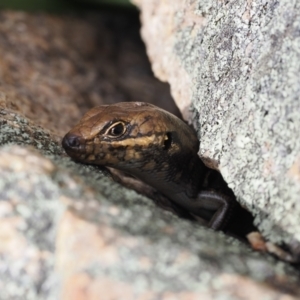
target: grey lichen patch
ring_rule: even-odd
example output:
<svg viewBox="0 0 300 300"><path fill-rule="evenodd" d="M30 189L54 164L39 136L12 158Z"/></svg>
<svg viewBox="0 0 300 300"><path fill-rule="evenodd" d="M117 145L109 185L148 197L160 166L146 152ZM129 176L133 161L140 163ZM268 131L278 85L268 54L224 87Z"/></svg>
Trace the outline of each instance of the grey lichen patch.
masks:
<svg viewBox="0 0 300 300"><path fill-rule="evenodd" d="M35 125L23 116L17 114L12 111L2 109L0 112L0 145L8 144L31 145L47 153L51 154L58 154L62 153L62 149L59 143L59 138L51 134L42 128Z"/></svg>
<svg viewBox="0 0 300 300"><path fill-rule="evenodd" d="M53 270L54 266L54 255L57 224L62 211L62 205L57 201L59 196L59 188L52 180L50 175L55 170L51 162L31 151L14 146L2 148L0 152L0 216L1 228L0 232L1 240L1 254L0 293L0 299L57 299L57 288L58 280Z"/></svg>
<svg viewBox="0 0 300 300"><path fill-rule="evenodd" d="M300 155L300 143L297 132L300 127L300 107L299 102L300 84L298 75L300 71L300 40L299 36L300 24L299 20L300 6L298 1L254 1L215 2L202 0L197 2L195 14L207 17L207 24L204 29L199 29L197 35L190 33L196 29L189 27L177 32L177 39L174 50L193 81L193 97L194 123L198 129L200 141L200 154L218 162L221 172L242 203L256 215L255 222L266 237L274 242L287 244L298 252L300 243L300 224L299 220L300 204L298 197L300 190L300 182L287 174Z"/></svg>

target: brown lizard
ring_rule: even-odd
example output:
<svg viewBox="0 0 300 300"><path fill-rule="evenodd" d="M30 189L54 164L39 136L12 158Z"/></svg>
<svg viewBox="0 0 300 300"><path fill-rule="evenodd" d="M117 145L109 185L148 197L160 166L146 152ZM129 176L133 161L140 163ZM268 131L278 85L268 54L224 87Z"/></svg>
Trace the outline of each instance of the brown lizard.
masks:
<svg viewBox="0 0 300 300"><path fill-rule="evenodd" d="M63 138L62 144L67 153L75 160L85 163L108 166L126 172L153 187L157 192L155 197L162 199L155 202L164 202L164 206L187 218L187 215L216 230L224 229L239 207L232 192L218 171L207 168L198 155L199 143L195 131L179 118L151 104L140 102L124 102L115 104L96 107L87 112L77 125Z"/></svg>

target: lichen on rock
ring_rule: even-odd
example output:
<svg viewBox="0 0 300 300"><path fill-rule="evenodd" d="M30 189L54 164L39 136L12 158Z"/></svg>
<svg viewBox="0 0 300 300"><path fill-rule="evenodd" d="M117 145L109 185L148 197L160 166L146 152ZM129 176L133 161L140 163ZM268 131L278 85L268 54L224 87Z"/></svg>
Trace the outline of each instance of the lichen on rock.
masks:
<svg viewBox="0 0 300 300"><path fill-rule="evenodd" d="M300 224L299 220L300 204L298 197L300 191L299 172L299 162L300 144L297 129L300 125L299 84L300 59L299 50L300 7L298 1L203 1L177 1L175 6L171 0L162 2L158 1L134 0L141 9L141 18L143 23L142 34L148 48L154 71L157 76L169 82L177 105L187 111L186 105L190 103L192 117L191 121L197 129L200 142L199 154L208 165L219 169L241 203L255 215L255 223L266 238L276 243L285 244L296 254L300 254Z"/></svg>

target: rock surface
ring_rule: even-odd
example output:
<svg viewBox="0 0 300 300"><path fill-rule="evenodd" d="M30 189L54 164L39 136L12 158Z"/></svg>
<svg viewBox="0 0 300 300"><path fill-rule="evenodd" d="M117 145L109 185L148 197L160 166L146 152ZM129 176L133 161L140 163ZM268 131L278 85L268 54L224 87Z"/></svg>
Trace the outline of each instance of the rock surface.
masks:
<svg viewBox="0 0 300 300"><path fill-rule="evenodd" d="M170 83L174 99L187 118L188 109L191 105L192 121L197 129L200 141L200 155L209 165L219 169L243 205L255 215L255 223L266 238L276 243L285 243L294 254L300 255L300 203L299 199L300 187L300 142L299 138L300 118L299 85L300 59L300 2L287 0L281 1L217 1L195 0L166 1L150 0L134 0L141 10L142 33L153 68L157 77Z"/></svg>
<svg viewBox="0 0 300 300"><path fill-rule="evenodd" d="M2 269L0 273L1 299L169 299L215 299L219 297L230 299L251 299L255 295L272 299L296 299L293 295L299 295L298 280L298 272L288 265L260 253L251 251L248 247L218 232L213 232L202 227L180 219L158 208L148 199L120 186L109 178L107 171L77 164L62 156L58 146L51 155L43 152L49 148L42 146L41 154L32 148L22 148L18 146L8 146L0 149L1 201L0 205L1 227L1 263ZM20 141L13 127L10 138Z"/></svg>
<svg viewBox="0 0 300 300"><path fill-rule="evenodd" d="M0 108L12 109L59 136L63 135L81 118L82 114L92 107L106 103L108 104L125 101L147 101L160 105L176 114L179 113L171 98L168 87L153 77L137 28L139 24L135 12L126 17L117 12L115 18L111 12L104 12L101 16L89 13L89 17L82 17L74 15L60 16L40 14L29 14L18 12L2 12L0 28L1 81Z"/></svg>
<svg viewBox="0 0 300 300"><path fill-rule="evenodd" d="M151 102L159 96L169 100L168 88L153 79L142 54L143 49L130 29L132 16L95 15L77 16L53 16L12 12L0 12L0 51L2 58L0 67L1 91L0 114L0 234L0 299L65 299L69 300L98 299L263 299L296 299L300 295L298 270L286 263L277 260L268 255L252 251L245 245L232 238L180 219L158 208L148 199L115 183L106 169L85 166L72 162L64 153L60 145L60 138L88 108L103 101L140 100Z"/></svg>

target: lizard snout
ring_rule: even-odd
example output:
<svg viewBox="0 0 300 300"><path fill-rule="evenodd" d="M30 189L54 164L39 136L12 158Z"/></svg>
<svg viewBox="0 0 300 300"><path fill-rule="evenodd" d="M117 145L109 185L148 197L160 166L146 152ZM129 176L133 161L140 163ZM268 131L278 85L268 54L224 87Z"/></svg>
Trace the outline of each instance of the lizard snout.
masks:
<svg viewBox="0 0 300 300"><path fill-rule="evenodd" d="M62 145L65 150L68 154L69 151L80 151L83 147L84 143L84 139L81 137L72 133L69 133L65 135L62 141Z"/></svg>

